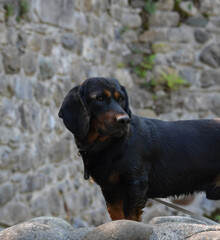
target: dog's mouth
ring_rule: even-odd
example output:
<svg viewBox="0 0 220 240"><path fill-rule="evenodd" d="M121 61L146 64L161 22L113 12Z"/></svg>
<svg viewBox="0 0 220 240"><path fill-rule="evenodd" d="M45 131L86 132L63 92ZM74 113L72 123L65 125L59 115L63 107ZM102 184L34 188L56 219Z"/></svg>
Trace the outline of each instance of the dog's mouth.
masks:
<svg viewBox="0 0 220 240"><path fill-rule="evenodd" d="M98 128L98 131L101 136L106 136L118 138L122 137L124 135L128 134L130 129L130 124L129 124L125 127L121 128L109 127L109 126L104 128L106 129Z"/></svg>

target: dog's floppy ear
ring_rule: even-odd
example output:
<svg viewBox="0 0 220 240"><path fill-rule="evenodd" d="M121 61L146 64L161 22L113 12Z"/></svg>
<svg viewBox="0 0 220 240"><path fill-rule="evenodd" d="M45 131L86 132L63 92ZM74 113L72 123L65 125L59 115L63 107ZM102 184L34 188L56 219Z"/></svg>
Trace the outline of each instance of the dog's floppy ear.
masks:
<svg viewBox="0 0 220 240"><path fill-rule="evenodd" d="M58 116L63 119L63 121L67 129L74 134L75 137L80 140L83 140L86 136L89 130L89 126L90 118L88 111L84 103L83 96L82 97L83 91L82 86L76 86L69 91L62 104L59 112Z"/></svg>
<svg viewBox="0 0 220 240"><path fill-rule="evenodd" d="M125 107L124 108L125 112L129 115L130 118L131 116L131 111L129 107L129 103L128 96L126 90L124 86L121 86L121 88L125 95Z"/></svg>

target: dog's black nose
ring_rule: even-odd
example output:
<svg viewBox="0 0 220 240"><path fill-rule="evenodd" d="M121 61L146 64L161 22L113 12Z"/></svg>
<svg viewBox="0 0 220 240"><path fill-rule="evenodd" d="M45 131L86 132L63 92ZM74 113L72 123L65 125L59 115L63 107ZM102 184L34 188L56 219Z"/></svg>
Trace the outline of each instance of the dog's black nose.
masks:
<svg viewBox="0 0 220 240"><path fill-rule="evenodd" d="M124 126L130 123L130 118L126 115L121 115L117 117L116 120L118 125L123 126Z"/></svg>

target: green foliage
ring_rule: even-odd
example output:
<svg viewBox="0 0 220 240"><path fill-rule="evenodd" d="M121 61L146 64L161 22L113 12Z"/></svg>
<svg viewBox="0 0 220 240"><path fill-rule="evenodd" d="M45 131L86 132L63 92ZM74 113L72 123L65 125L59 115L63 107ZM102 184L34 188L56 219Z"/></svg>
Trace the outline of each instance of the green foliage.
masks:
<svg viewBox="0 0 220 240"><path fill-rule="evenodd" d="M12 5L8 4L6 4L5 7L5 17L7 21L9 17L13 15L14 11Z"/></svg>
<svg viewBox="0 0 220 240"><path fill-rule="evenodd" d="M178 12L180 14L181 20L182 21L183 21L189 17L186 13L181 10L180 5L181 2L185 2L189 0L174 0L174 10ZM191 0L191 3L188 3L187 8L188 6L188 10L191 10L193 6L193 5L198 8L199 8L201 1L202 0ZM204 13L203 15L205 15ZM179 24L180 26L180 23Z"/></svg>
<svg viewBox="0 0 220 240"><path fill-rule="evenodd" d="M218 216L215 216L215 220L219 223L220 223L220 215L216 215Z"/></svg>
<svg viewBox="0 0 220 240"><path fill-rule="evenodd" d="M117 68L125 68L125 66L126 68L125 63L121 62L117 64Z"/></svg>
<svg viewBox="0 0 220 240"><path fill-rule="evenodd" d="M166 72L161 72L161 73L158 77L150 79L150 81L141 83L140 86L156 94L153 96L153 100L157 100L156 92L158 89L162 89L167 92L174 91L178 89L178 87L183 86L184 86L188 87L189 85L186 80L180 77L177 73L170 74L164 73Z"/></svg>
<svg viewBox="0 0 220 240"><path fill-rule="evenodd" d="M131 29L127 26L123 26L119 31L121 35Z"/></svg>
<svg viewBox="0 0 220 240"><path fill-rule="evenodd" d="M24 18L27 14L29 10L29 6L28 1L24 0L20 0L19 3L19 13L16 18L17 22L20 22L21 18Z"/></svg>
<svg viewBox="0 0 220 240"><path fill-rule="evenodd" d="M151 15L155 13L156 9L156 2L153 0L145 0L144 9L147 13Z"/></svg>
<svg viewBox="0 0 220 240"><path fill-rule="evenodd" d="M220 222L220 208L218 208L214 210L211 214L212 215L205 215L207 214L203 215L213 220L218 222L219 224Z"/></svg>
<svg viewBox="0 0 220 240"><path fill-rule="evenodd" d="M29 10L29 4L27 0L18 0L18 10L16 16L17 23L18 22L20 22L21 18L24 18L27 14ZM15 10L13 5L9 4L5 4L4 6L5 10L5 18L7 22L8 18L15 14L16 10Z"/></svg>
<svg viewBox="0 0 220 240"><path fill-rule="evenodd" d="M20 2L20 13L21 17L27 14L29 10L29 6L28 1L23 1L25 0L21 1Z"/></svg>
<svg viewBox="0 0 220 240"><path fill-rule="evenodd" d="M149 29L149 17L155 13L156 9L157 0L144 0L144 6L143 6L141 14L142 18L142 25L143 29Z"/></svg>
<svg viewBox="0 0 220 240"><path fill-rule="evenodd" d="M146 78L147 76L147 71L148 71L152 70L155 62L155 57L156 57L153 53L152 55L146 56L143 57L143 61L141 62L133 68L135 73L141 78Z"/></svg>
<svg viewBox="0 0 220 240"><path fill-rule="evenodd" d="M192 4L190 2L187 6L189 11L190 10L192 9Z"/></svg>
<svg viewBox="0 0 220 240"><path fill-rule="evenodd" d="M168 89L171 89L176 90L179 86L183 85L187 85L187 84L186 80L182 78L178 75L174 74L166 74L165 72L161 72L162 82L164 82L167 88L168 86Z"/></svg>

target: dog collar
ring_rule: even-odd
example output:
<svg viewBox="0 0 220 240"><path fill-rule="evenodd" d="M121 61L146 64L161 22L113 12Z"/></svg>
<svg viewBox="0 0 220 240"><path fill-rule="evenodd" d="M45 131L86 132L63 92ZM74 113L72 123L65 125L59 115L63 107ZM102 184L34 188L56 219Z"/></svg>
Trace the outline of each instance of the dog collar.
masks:
<svg viewBox="0 0 220 240"><path fill-rule="evenodd" d="M88 168L88 154L89 156L88 152L80 150L79 149L78 154L81 158L82 156L84 167L84 178L85 180L89 180L90 176L90 174Z"/></svg>

